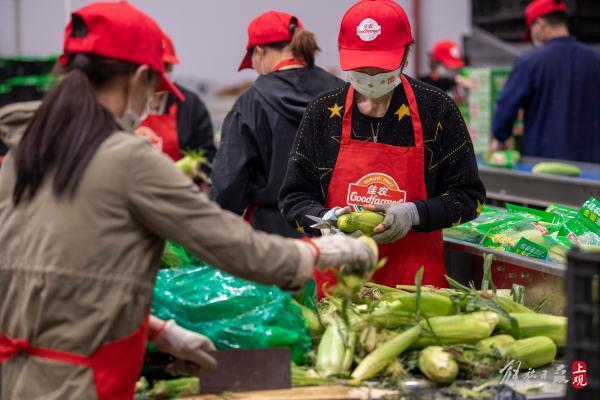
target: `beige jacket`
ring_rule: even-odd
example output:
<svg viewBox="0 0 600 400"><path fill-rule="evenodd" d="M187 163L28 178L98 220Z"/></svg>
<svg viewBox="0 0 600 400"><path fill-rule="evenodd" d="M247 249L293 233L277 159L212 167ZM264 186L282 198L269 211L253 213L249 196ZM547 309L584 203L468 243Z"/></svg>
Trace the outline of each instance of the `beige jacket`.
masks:
<svg viewBox="0 0 600 400"><path fill-rule="evenodd" d="M0 330L10 337L29 340L32 345L89 355L104 343L132 334L139 325L150 305L154 281L165 239L170 239L184 246L200 258L231 274L261 283L293 288L310 278L314 259L309 245L303 242L256 232L238 216L222 210L197 189L193 183L176 168L170 159L154 149L147 140L125 132L115 132L101 146L88 166L74 199L57 199L52 193L50 176L32 201L13 208L12 192L15 182L14 160L10 151L0 170ZM22 399L96 399L92 372L84 368L20 354L0 365L0 400ZM36 107L37 103L25 103L0 110L0 138L14 147Z"/></svg>

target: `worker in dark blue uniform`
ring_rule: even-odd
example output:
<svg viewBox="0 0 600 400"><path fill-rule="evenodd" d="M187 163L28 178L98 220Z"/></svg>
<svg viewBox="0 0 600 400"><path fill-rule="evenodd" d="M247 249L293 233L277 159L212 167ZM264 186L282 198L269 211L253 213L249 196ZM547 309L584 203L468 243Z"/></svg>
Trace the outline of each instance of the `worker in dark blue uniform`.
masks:
<svg viewBox="0 0 600 400"><path fill-rule="evenodd" d="M570 36L566 20L566 3L558 0L535 0L526 8L527 34L538 48L518 59L498 101L496 114L493 123L493 149L500 147L512 134L513 124L520 109L524 110L524 123L523 154L531 156L600 163L600 54Z"/></svg>

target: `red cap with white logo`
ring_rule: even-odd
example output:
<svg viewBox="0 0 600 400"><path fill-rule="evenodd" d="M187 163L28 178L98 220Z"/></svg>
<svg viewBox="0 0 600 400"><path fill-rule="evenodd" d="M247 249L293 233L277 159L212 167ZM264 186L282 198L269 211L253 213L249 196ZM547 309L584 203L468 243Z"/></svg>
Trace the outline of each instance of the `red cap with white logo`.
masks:
<svg viewBox="0 0 600 400"><path fill-rule="evenodd" d="M284 41L291 42L294 33L289 31L292 20L296 20L298 28L302 28L303 26L301 21L295 17L285 12L275 11L271 10L260 15L252 20L248 26L248 42L246 48L247 52L238 69L239 70L252 68L252 58L250 50L257 45L262 45Z"/></svg>
<svg viewBox="0 0 600 400"><path fill-rule="evenodd" d="M456 43L451 40L443 40L435 43L431 53L432 58L433 58L441 63L447 68L454 69L458 69L464 67L464 63L461 57L461 52L460 48Z"/></svg>
<svg viewBox="0 0 600 400"><path fill-rule="evenodd" d="M553 12L558 11L566 12L567 6L565 2L561 0L534 0L527 6L525 11L526 19L526 29L525 40L531 40L531 26L533 22L537 19Z"/></svg>
<svg viewBox="0 0 600 400"><path fill-rule="evenodd" d="M163 59L163 32L153 19L126 2L96 2L73 12L72 16L82 18L88 34L81 37L72 37L72 20L66 27L64 40L63 53L59 61L66 65L70 56L76 53L86 53L148 66L161 76L156 90L167 90L173 93L181 100L185 100L182 94L166 75Z"/></svg>
<svg viewBox="0 0 600 400"><path fill-rule="evenodd" d="M398 69L401 65L406 48L413 40L410 23L406 14L402 7L392 0L361 0L349 9L345 14L342 20L338 41L340 52L340 65L343 70L349 70L372 67L390 71Z"/></svg>

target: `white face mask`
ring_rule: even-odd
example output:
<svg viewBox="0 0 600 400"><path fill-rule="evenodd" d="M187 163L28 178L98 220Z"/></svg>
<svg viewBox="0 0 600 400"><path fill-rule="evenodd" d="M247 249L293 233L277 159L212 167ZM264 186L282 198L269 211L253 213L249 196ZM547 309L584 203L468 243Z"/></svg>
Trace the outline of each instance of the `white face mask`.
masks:
<svg viewBox="0 0 600 400"><path fill-rule="evenodd" d="M379 98L392 91L402 82L400 78L402 69L401 67L394 71L385 72L374 75L368 75L368 74L356 71L348 71L348 80L352 85L356 91L365 96L372 98Z"/></svg>
<svg viewBox="0 0 600 400"><path fill-rule="evenodd" d="M149 103L152 99L153 93L152 89L149 89L145 108L141 115L136 113L132 108L132 102L131 93L128 94L127 106L124 113L120 119L120 123L125 130L130 132L134 132L140 125L142 121L148 117L149 113Z"/></svg>

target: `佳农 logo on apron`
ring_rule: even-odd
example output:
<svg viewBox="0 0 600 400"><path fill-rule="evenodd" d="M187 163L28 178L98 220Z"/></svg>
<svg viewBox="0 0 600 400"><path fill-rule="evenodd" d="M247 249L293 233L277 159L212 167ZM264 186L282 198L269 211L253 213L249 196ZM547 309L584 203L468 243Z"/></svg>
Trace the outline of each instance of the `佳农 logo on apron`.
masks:
<svg viewBox="0 0 600 400"><path fill-rule="evenodd" d="M354 209L358 211L362 210L364 205L379 204L384 204L400 202L405 202L406 198L406 191L400 189L398 185L394 179L388 175L383 173L370 173L362 177L355 183L350 183L348 187L347 204L354 207Z"/></svg>

